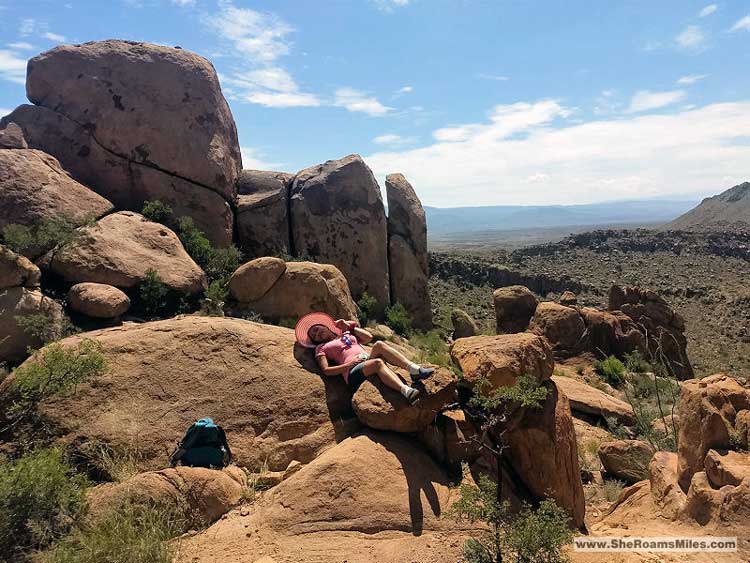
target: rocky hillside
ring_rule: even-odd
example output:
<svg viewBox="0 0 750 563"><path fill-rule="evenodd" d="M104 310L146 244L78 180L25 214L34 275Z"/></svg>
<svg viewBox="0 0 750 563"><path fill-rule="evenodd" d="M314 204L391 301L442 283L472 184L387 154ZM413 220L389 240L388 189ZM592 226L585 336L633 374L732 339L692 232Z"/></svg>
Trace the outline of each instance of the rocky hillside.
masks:
<svg viewBox="0 0 750 563"><path fill-rule="evenodd" d="M665 229L680 230L691 230L712 231L746 229L750 228L750 182L745 182L729 189L719 194L705 199L696 207L666 225Z"/></svg>

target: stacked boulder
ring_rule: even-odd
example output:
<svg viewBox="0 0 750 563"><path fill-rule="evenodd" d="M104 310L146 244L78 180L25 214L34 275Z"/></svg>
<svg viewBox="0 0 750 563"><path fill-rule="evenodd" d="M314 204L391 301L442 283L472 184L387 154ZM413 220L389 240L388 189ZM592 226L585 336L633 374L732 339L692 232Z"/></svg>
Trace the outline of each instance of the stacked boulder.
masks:
<svg viewBox="0 0 750 563"><path fill-rule="evenodd" d="M242 251L250 258L291 254L289 211L289 186L294 176L290 174L279 172L251 170L242 170L239 176L237 187L237 202L236 219L238 236Z"/></svg>

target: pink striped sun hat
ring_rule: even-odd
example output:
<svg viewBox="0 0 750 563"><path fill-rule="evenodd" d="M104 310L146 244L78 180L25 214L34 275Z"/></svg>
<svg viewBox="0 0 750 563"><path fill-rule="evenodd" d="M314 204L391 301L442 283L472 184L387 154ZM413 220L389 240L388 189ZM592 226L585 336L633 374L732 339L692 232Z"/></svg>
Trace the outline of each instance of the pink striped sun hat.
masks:
<svg viewBox="0 0 750 563"><path fill-rule="evenodd" d="M307 348L314 348L317 346L310 339L308 333L309 329L315 325L322 325L328 328L335 334L339 336L343 333L335 324L335 320L328 314L320 312L314 312L301 317L295 327L295 334L297 342L301 345Z"/></svg>

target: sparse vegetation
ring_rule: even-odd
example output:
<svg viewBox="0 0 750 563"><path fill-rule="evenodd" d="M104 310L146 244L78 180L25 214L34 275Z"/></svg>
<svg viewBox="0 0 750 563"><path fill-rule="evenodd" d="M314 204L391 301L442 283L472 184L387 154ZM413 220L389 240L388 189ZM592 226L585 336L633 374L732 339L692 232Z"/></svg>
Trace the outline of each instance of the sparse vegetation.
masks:
<svg viewBox="0 0 750 563"><path fill-rule="evenodd" d="M360 321L363 327L365 326L371 321L375 320L377 308L377 300L372 296L366 292L364 292L357 303L360 314Z"/></svg>
<svg viewBox="0 0 750 563"><path fill-rule="evenodd" d="M412 322L404 306L400 303L397 303L386 308L386 324L393 330L400 335L404 336L408 336L412 328Z"/></svg>
<svg viewBox="0 0 750 563"><path fill-rule="evenodd" d="M169 289L163 282L157 272L153 269L148 269L144 280L139 284L139 295L145 311L149 314L156 315L166 307Z"/></svg>
<svg viewBox="0 0 750 563"><path fill-rule="evenodd" d="M92 447L93 463L107 480L115 482L122 482L142 471L143 455L136 447L115 447L105 444L97 444Z"/></svg>
<svg viewBox="0 0 750 563"><path fill-rule="evenodd" d="M6 225L2 231L2 240L5 245L15 252L21 254L42 253L53 248L63 246L73 241L78 234L76 224L72 219L65 217L44 219L35 225L30 227L25 225L13 224ZM93 223L94 217L85 220L84 225Z"/></svg>
<svg viewBox="0 0 750 563"><path fill-rule="evenodd" d="M577 442L578 458L581 469L592 471L596 471L600 469L600 461L598 455L598 449L602 442L598 439L589 439L589 440Z"/></svg>
<svg viewBox="0 0 750 563"><path fill-rule="evenodd" d="M201 302L201 307L204 314L211 316L223 316L224 313L223 308L229 292L227 286L219 280L215 280L210 283L204 297Z"/></svg>
<svg viewBox="0 0 750 563"><path fill-rule="evenodd" d="M77 329L65 315L58 319L53 316L50 310L37 312L13 317L20 328L28 335L40 342L42 346L50 343L75 333Z"/></svg>
<svg viewBox="0 0 750 563"><path fill-rule="evenodd" d="M421 364L427 363L442 366L456 371L457 369L450 356L448 345L443 334L439 330L435 329L425 333L421 332L416 332L412 333L409 339L409 343L419 351L416 361Z"/></svg>
<svg viewBox="0 0 750 563"><path fill-rule="evenodd" d="M614 356L610 356L605 359L596 362L595 367L596 372L610 385L617 388L624 381L625 371L625 366L619 359Z"/></svg>
<svg viewBox="0 0 750 563"><path fill-rule="evenodd" d="M606 479L602 486L602 490L603 494L607 501L612 502L616 501L621 495L622 491L625 487L625 483L622 481L614 479Z"/></svg>
<svg viewBox="0 0 750 563"><path fill-rule="evenodd" d="M169 507L152 504L125 503L92 522L80 528L59 544L48 556L47 561L51 563L169 563L177 547L167 542L188 529L190 522L179 510Z"/></svg>
<svg viewBox="0 0 750 563"><path fill-rule="evenodd" d="M171 207L159 200L150 200L145 201L141 212L144 217L150 221L160 223L171 228L171 224L173 216L173 211Z"/></svg>
<svg viewBox="0 0 750 563"><path fill-rule="evenodd" d="M13 560L20 550L39 549L48 546L70 530L77 520L84 507L84 493L88 483L84 477L75 473L67 461L62 451L58 449L38 449L16 460L0 462L0 559Z"/></svg>

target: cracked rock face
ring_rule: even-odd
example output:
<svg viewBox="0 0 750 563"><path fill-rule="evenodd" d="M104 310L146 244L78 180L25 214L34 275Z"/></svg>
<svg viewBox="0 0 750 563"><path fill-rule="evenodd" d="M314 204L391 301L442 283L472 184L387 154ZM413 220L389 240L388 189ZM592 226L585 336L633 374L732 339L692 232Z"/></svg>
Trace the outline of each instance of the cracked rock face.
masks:
<svg viewBox="0 0 750 563"><path fill-rule="evenodd" d="M214 68L206 59L184 50L134 42L112 40L72 46L60 46L31 59L28 66L27 93L34 106L21 106L0 122L0 129L12 121L19 125L28 144L55 156L74 177L109 199L119 208L140 211L145 200L159 199L172 206L176 215L190 215L215 245L226 246L231 243L235 184L242 165L236 129L230 110L222 94Z"/></svg>

